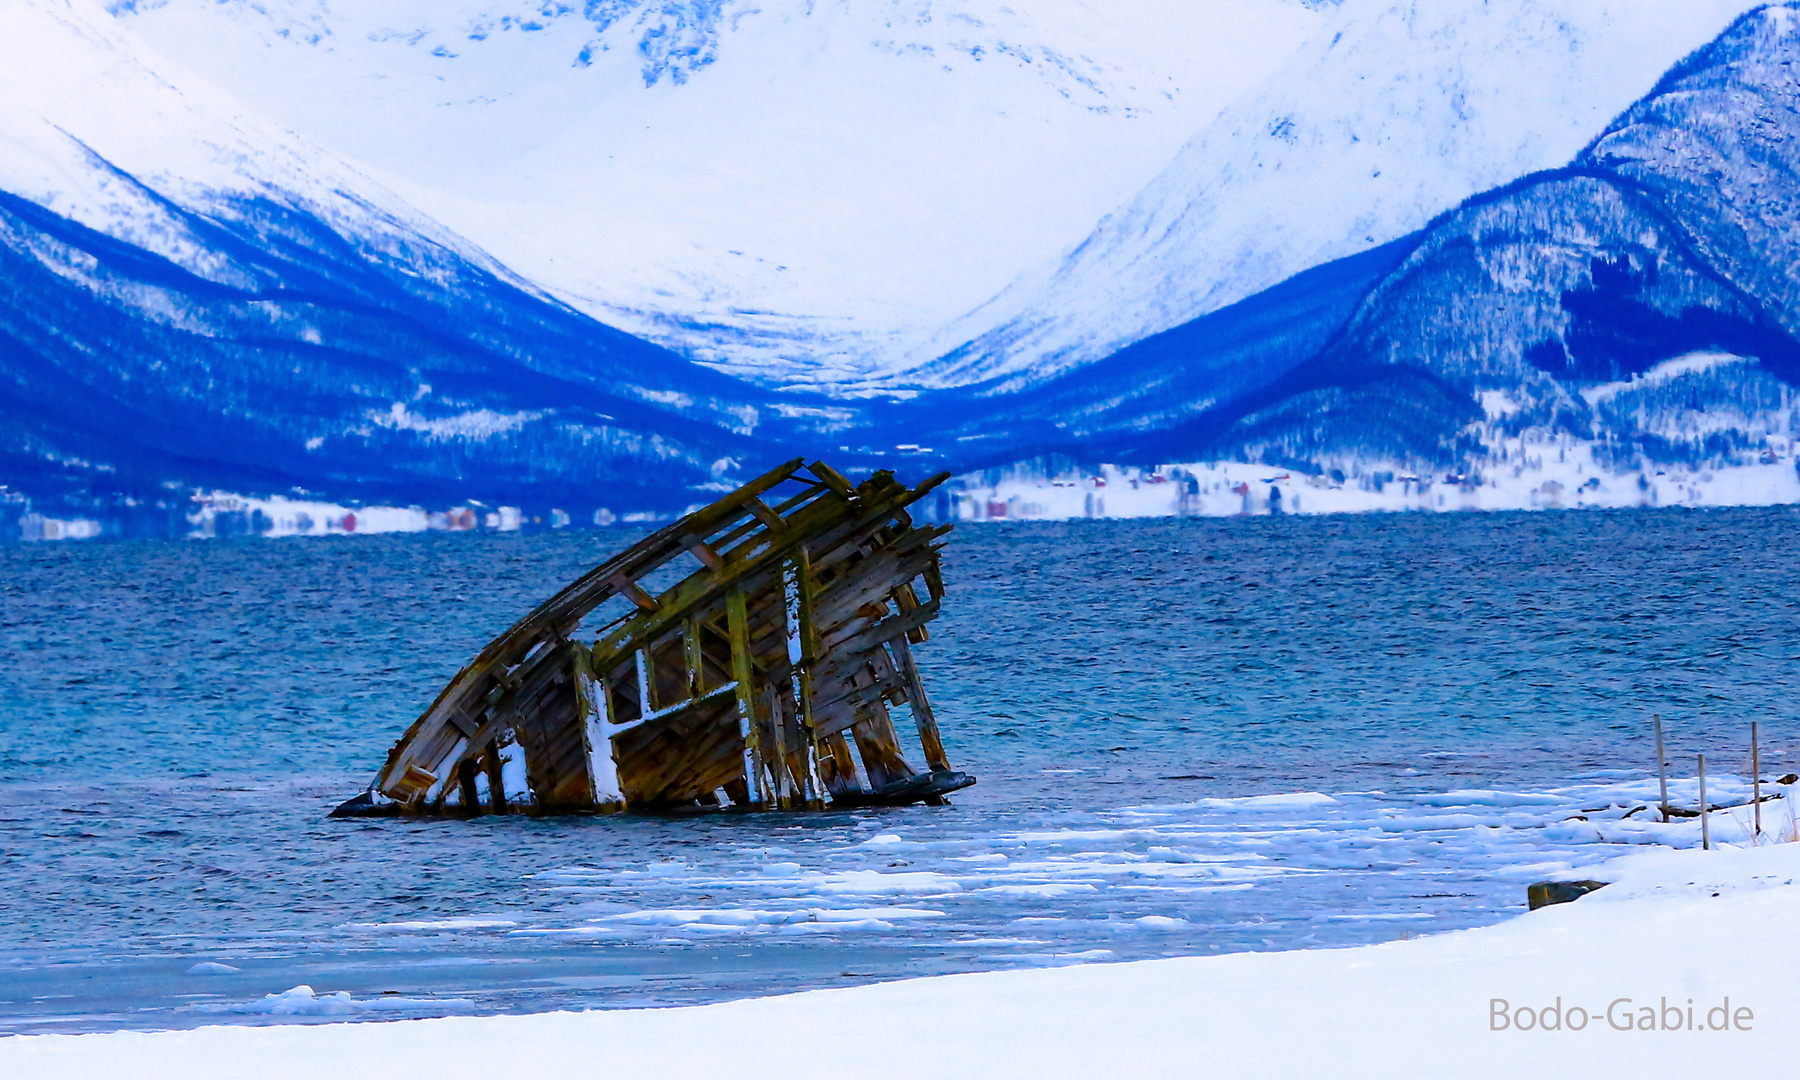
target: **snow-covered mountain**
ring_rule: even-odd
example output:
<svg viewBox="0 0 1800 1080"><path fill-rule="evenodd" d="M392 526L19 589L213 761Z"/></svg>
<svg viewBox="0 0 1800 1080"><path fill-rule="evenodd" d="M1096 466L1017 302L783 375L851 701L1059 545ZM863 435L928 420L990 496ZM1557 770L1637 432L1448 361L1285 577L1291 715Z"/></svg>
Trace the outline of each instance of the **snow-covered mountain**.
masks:
<svg viewBox="0 0 1800 1080"><path fill-rule="evenodd" d="M781 421L768 395L596 322L554 301L351 166L267 121L147 49L86 0L7 0L0 13L0 343L0 482L45 500L184 503L193 488L220 484L263 493L324 490L339 496L453 500L612 486L653 503L682 504L745 464L776 454L762 433Z"/></svg>
<svg viewBox="0 0 1800 1080"><path fill-rule="evenodd" d="M1781 465L1780 493L1754 477L1726 500L1788 498L1800 442L1800 244L1800 2L1752 11L1677 65L1569 161L1478 194L1418 231L1387 244L1313 268L1244 300L1026 388L999 384L939 390L864 411L876 431L905 428L957 467L1000 466L1030 457L1068 463L1220 461L1260 462L1318 477L1447 473L1525 482L1528 462L1587 467L1581 484L1626 484L1605 503L1633 502L1654 486L1645 474Z"/></svg>
<svg viewBox="0 0 1800 1080"><path fill-rule="evenodd" d="M1232 304L1306 269L1394 241L1476 193L1521 175L1565 163L1594 133L1651 87L1671 65L1715 36L1752 3L1741 0L1347 0L1288 63L1189 142L1163 173L1129 204L1109 215L1065 259L1045 266L934 338L906 379L932 386L1012 377L1006 386L1035 382Z"/></svg>
<svg viewBox="0 0 1800 1080"><path fill-rule="evenodd" d="M1800 446L1800 120L1798 0L1732 20L1727 0L1524 0L1508 5L1347 0L1342 10L1265 0L1280 26L1338 26L1216 123L1125 213L1112 216L1047 286L1009 291L1017 316L944 357L907 351L919 321L829 305L808 281L861 290L839 255L905 285L888 299L916 314L967 285L968 268L852 228L884 205L889 232L949 230L919 244L1025 259L954 228L993 209L1009 123L1034 116L1039 141L1094 148L1070 114L1130 126L1105 110L1142 88L1100 78L1086 53L1006 51L1008 8L967 31L1000 35L935 67L907 67L953 50L944 7L869 46L870 5L783 8L605 3L484 15L419 6L336 12L327 2L97 7L92 0L2 0L0 10L0 472L0 520L25 503L182 520L195 492L441 506L474 500L570 510L676 511L775 459L828 450L846 468L980 469L1028 459L1269 462L1315 478L1448 470L1462 483L1512 468L1514 502L1537 498L1545 446L1586 485L1673 469L1786 469ZM946 170L967 150L969 200L936 218L944 175L888 175L904 154L868 159L879 138L830 126L921 103L908 139L935 134ZM840 248L815 264L777 262L721 285L707 231ZM275 122L139 40L132 27L153 28L264 94L310 85ZM581 187L646 117L655 121L619 169L645 188ZM609 309L743 375L721 371L595 319ZM368 167L289 129L302 123L368 139ZM847 104L757 112L808 87L847 86ZM776 197L780 161L826 171L788 204ZM1070 184L1051 174L1012 190L1023 217ZM1014 111L1027 75L1072 113ZM781 287L806 300L778 315L737 304ZM600 228L644 229L645 244L589 245ZM509 234L536 266L529 274L487 248ZM296 83L235 71L252 53ZM978 95L965 122L943 95L957 86ZM818 387L908 394L821 401ZM622 289L603 302L569 285L579 277ZM595 104L607 79L635 112ZM896 377L891 364L910 355L931 362ZM873 55L866 84L844 73Z"/></svg>
<svg viewBox="0 0 1800 1080"><path fill-rule="evenodd" d="M1800 2L1754 10L1672 70L1568 164L1487 191L1385 251L1384 268L1373 253L1324 267L1164 338L1201 368L1213 348L1206 330L1237 312L1276 308L1295 330L1258 334L1228 393L1164 406L1147 424L1114 403L1064 440L1111 447L1137 459L1208 458L1279 463L1319 474L1372 462L1424 471L1443 467L1464 478L1539 468L1546 445L1561 457L1578 451L1591 468L1583 483L1650 487L1665 472L1800 464L1800 112ZM1332 280L1362 291L1335 328L1308 330L1296 313L1327 310ZM1070 398L1098 365L1066 376Z"/></svg>
<svg viewBox="0 0 1800 1080"><path fill-rule="evenodd" d="M1624 113L1568 166L1528 176L1472 200L1425 231L1406 260L1373 288L1337 337L1314 358L1208 420L1213 442L1268 458L1319 460L1347 452L1437 463L1508 457L1508 443L1529 431L1558 433L1594 444L1599 462L1626 474L1662 463L1733 464L1792 454L1800 426L1800 193L1800 3L1758 9L1668 73L1653 93Z"/></svg>
<svg viewBox="0 0 1800 1080"><path fill-rule="evenodd" d="M1328 18L1324 0L763 0L590 0L585 5L535 0L112 0L121 23L273 118L379 172L394 189L526 277L595 316L700 359L784 381L842 381L886 370L918 351L933 332L1038 263L1054 258L1154 176L1189 136L1277 67Z"/></svg>

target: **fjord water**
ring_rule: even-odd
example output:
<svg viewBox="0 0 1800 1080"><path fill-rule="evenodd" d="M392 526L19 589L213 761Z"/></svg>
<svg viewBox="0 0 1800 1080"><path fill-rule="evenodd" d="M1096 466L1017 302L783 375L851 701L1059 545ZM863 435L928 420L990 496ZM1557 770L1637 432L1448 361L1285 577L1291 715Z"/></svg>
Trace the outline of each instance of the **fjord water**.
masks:
<svg viewBox="0 0 1800 1080"><path fill-rule="evenodd" d="M1367 942L1490 923L1522 910L1526 882L1617 853L1625 816L1654 789L1649 713L1664 713L1679 777L1698 750L1721 775L1739 771L1748 721L1763 722L1765 774L1786 772L1800 749L1793 685L1800 615L1800 513L1785 509L1001 524L958 528L945 555L950 598L919 655L954 765L981 777L950 806L836 813L329 821L330 807L363 787L410 719L484 642L573 576L636 537L625 532L25 546L0 549L0 1030L69 1031L686 1003L961 970Z"/></svg>

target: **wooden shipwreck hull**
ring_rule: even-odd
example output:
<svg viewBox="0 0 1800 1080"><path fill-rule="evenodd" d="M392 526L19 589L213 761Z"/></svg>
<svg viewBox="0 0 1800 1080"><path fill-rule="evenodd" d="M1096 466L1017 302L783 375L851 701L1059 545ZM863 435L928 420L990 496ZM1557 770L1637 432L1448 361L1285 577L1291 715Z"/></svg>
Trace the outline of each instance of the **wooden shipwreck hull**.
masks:
<svg viewBox="0 0 1800 1080"><path fill-rule="evenodd" d="M394 747L369 790L339 807L333 815L539 813L706 807L797 808L938 801L975 779L951 769L912 654L943 599L938 542L950 525L915 525L905 509L946 478L943 474L910 489L884 471L855 486L824 464L795 460L646 538L575 581L495 640L458 674ZM906 761L890 706L904 706L916 728L924 770ZM696 569L656 596L639 583L684 562ZM626 609L604 625L583 631L584 618L604 618L609 605Z"/></svg>

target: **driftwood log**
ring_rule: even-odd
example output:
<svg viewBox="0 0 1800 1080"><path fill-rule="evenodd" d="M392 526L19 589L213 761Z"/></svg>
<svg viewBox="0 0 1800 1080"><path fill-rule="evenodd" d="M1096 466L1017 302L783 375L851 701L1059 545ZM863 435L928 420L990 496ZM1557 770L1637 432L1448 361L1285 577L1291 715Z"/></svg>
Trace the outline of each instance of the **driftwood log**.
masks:
<svg viewBox="0 0 1800 1080"><path fill-rule="evenodd" d="M823 463L795 460L659 531L579 578L492 642L456 676L398 742L368 790L340 806L333 815L539 813L714 807L781 808L936 802L975 779L951 769L913 655L944 595L937 543L951 525L915 525L906 508L947 478L942 474L909 489L884 471L855 486ZM917 732L923 771L906 761L891 707L904 706ZM641 582L683 559L697 568L656 596ZM584 619L605 616L608 603L623 609L608 623L584 631Z"/></svg>

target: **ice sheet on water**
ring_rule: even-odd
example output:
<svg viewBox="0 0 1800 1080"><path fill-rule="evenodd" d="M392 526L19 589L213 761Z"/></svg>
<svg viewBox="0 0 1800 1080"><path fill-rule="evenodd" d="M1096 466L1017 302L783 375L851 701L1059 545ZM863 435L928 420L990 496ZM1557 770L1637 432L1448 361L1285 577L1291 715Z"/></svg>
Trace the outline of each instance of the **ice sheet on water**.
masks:
<svg viewBox="0 0 1800 1080"><path fill-rule="evenodd" d="M1074 952L1030 954L1001 956L983 956L978 959L989 962L1014 963L1024 963L1036 966L1054 966L1105 961L1115 959L1115 951L1107 949L1093 949Z"/></svg>
<svg viewBox="0 0 1800 1080"><path fill-rule="evenodd" d="M280 993L271 993L256 1001L224 1004L198 1004L191 1007L197 1012L246 1015L289 1016L351 1016L375 1012L457 1012L473 1009L474 1001L463 998L447 998L435 999L388 996L366 999L354 999L346 990L318 995L310 985L300 985Z"/></svg>
<svg viewBox="0 0 1800 1080"><path fill-rule="evenodd" d="M1237 808L1251 810L1312 807L1331 804L1337 801L1329 795L1309 791L1305 792L1271 794L1234 798L1219 798L1200 800L1199 805L1217 809Z"/></svg>
<svg viewBox="0 0 1800 1080"><path fill-rule="evenodd" d="M1565 805L1571 801L1569 795L1550 793L1531 793L1471 790L1454 790L1441 793L1416 794L1404 797L1409 801L1419 805L1439 807L1461 807L1478 806L1497 807Z"/></svg>
<svg viewBox="0 0 1800 1080"><path fill-rule="evenodd" d="M857 923L873 919L896 920L942 918L946 913L936 909L894 907L837 909L811 908L792 910L730 909L674 909L638 911L606 916L605 921L666 926L686 926L704 924L735 926L786 925L802 923Z"/></svg>
<svg viewBox="0 0 1800 1080"><path fill-rule="evenodd" d="M493 917L456 917L443 919L411 920L376 923L358 923L346 924L347 929L375 932L391 931L396 932L431 930L442 931L508 929L518 926L518 922L512 919Z"/></svg>
<svg viewBox="0 0 1800 1080"><path fill-rule="evenodd" d="M1059 898L1086 893L1099 893L1098 887L1090 883L1041 883L1039 884L1005 885L991 886L979 891L986 893L1009 897Z"/></svg>

